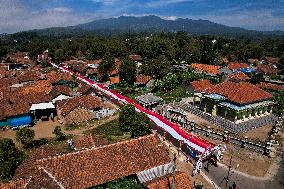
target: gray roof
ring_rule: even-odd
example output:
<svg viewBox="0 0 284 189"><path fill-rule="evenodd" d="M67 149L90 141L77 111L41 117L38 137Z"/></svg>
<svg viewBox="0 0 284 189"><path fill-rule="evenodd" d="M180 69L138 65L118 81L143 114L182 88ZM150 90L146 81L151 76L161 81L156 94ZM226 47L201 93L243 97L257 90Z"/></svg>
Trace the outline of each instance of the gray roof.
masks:
<svg viewBox="0 0 284 189"><path fill-rule="evenodd" d="M156 96L151 93L150 93L136 97L136 100L140 103L147 104L149 105L157 103L162 100L161 98Z"/></svg>

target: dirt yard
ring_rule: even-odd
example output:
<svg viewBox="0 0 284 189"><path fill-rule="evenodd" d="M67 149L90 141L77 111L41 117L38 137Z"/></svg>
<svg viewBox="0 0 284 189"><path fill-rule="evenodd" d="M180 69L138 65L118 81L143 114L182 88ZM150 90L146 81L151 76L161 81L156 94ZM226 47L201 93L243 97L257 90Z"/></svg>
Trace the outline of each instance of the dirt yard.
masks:
<svg viewBox="0 0 284 189"><path fill-rule="evenodd" d="M239 171L252 175L261 177L265 175L274 161L276 159L274 158L270 158L266 156L259 153L240 148L232 145L227 145L227 150L222 161L220 162L228 166L230 161L231 156L232 158L232 168L233 168Z"/></svg>
<svg viewBox="0 0 284 189"><path fill-rule="evenodd" d="M265 142L266 138L267 140L268 134L271 130L272 129L272 125L268 125L266 126L265 126L258 128L252 130L245 133L243 133L239 134L243 137L245 137L245 136L249 138L250 139L257 141Z"/></svg>

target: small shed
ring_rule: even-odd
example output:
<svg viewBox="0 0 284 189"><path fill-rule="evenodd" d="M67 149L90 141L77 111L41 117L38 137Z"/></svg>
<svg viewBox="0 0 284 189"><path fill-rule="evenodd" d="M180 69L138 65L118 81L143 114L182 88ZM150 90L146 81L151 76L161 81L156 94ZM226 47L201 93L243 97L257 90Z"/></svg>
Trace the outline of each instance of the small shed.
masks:
<svg viewBox="0 0 284 189"><path fill-rule="evenodd" d="M162 100L161 98L156 96L151 93L147 93L147 94L136 97L136 101L137 100L139 104L143 105L145 107L152 107L158 105L161 100Z"/></svg>

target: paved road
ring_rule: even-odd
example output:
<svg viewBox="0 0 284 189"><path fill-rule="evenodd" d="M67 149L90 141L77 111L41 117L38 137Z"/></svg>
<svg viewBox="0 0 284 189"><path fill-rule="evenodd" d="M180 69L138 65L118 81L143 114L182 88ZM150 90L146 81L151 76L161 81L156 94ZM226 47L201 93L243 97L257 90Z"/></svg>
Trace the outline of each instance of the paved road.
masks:
<svg viewBox="0 0 284 189"><path fill-rule="evenodd" d="M230 175L230 179L227 188L233 184L233 181L235 181L237 185L238 186L242 189L284 189L284 165L283 152L282 155L282 159L281 164L278 170L278 172L272 179L266 180L247 177L232 171ZM215 166L211 165L209 167L209 174L203 167L203 172L219 186L220 188L225 189L226 184L226 180L224 179L227 175L228 171L228 169L223 167L217 166L219 167L213 167Z"/></svg>

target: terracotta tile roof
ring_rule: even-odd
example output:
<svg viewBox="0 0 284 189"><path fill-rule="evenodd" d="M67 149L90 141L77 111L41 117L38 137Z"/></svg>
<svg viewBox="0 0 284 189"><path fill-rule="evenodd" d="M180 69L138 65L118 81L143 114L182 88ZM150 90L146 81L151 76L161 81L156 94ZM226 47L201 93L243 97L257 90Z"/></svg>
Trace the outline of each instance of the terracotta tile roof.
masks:
<svg viewBox="0 0 284 189"><path fill-rule="evenodd" d="M29 113L30 105L25 101L19 101L13 102L9 99L5 99L1 101L0 102L0 120L8 117L25 114Z"/></svg>
<svg viewBox="0 0 284 189"><path fill-rule="evenodd" d="M228 77L230 80L245 81L249 80L250 79L247 75L242 72L234 72L236 73L229 74Z"/></svg>
<svg viewBox="0 0 284 189"><path fill-rule="evenodd" d="M7 86L5 87L9 86L19 83L18 79L13 77L12 78L10 77L6 78L1 78L0 81L0 87L4 87Z"/></svg>
<svg viewBox="0 0 284 189"><path fill-rule="evenodd" d="M46 74L48 75L46 76L48 81L52 82L50 83L55 83L61 80L70 81L72 80L72 76L70 74L62 72L52 71Z"/></svg>
<svg viewBox="0 0 284 189"><path fill-rule="evenodd" d="M214 93L219 94L225 97L231 101L240 104L247 104L264 100L271 98L273 98L271 94L261 89L255 85L251 84L247 82L239 82L225 81L227 82L220 83L215 85L210 88L206 89L207 94L208 93Z"/></svg>
<svg viewBox="0 0 284 189"><path fill-rule="evenodd" d="M40 92L45 93L49 93L52 89L52 84L47 80L41 80L39 81L38 81L30 85L26 86L22 88L21 88L19 93L23 95L26 95L32 93L36 93Z"/></svg>
<svg viewBox="0 0 284 189"><path fill-rule="evenodd" d="M140 76L139 74L136 78L136 84L140 85L141 84L146 84L153 78L151 76L145 75L140 74Z"/></svg>
<svg viewBox="0 0 284 189"><path fill-rule="evenodd" d="M131 54L133 55L129 55L129 59L133 61L141 61L142 59L142 57L141 56L136 54Z"/></svg>
<svg viewBox="0 0 284 189"><path fill-rule="evenodd" d="M135 139L124 141L109 145L85 150L47 159L39 160L38 159L37 164L47 170L59 182L66 188L71 189L78 189L87 188L98 185L120 178L140 172L157 166L166 164L170 162L167 151L155 135L149 135Z"/></svg>
<svg viewBox="0 0 284 189"><path fill-rule="evenodd" d="M267 57L263 57L262 60L267 60L269 63L274 64L278 64L280 59L281 58Z"/></svg>
<svg viewBox="0 0 284 189"><path fill-rule="evenodd" d="M99 108L102 106L102 102L97 97L90 95L85 95L83 96L78 96L59 102L57 106L60 111L61 111L61 115L65 117L67 115L73 110L78 107L82 107L90 110L93 109Z"/></svg>
<svg viewBox="0 0 284 189"><path fill-rule="evenodd" d="M202 72L215 75L219 73L219 71L218 70L222 67L220 66L211 65L205 64L204 64L195 63L191 64L192 69L193 69L198 72Z"/></svg>
<svg viewBox="0 0 284 189"><path fill-rule="evenodd" d="M84 94L88 93L91 89L92 91L92 87L84 83L81 83L77 90L78 93L79 91L79 93L84 95Z"/></svg>
<svg viewBox="0 0 284 189"><path fill-rule="evenodd" d="M120 82L120 78L118 77L109 77L110 83L112 84L116 84Z"/></svg>
<svg viewBox="0 0 284 189"><path fill-rule="evenodd" d="M80 107L76 107L76 108L72 110L67 114L65 115L64 119L64 123L66 124L70 124L83 122L95 119L96 117L95 113L91 112L87 109Z"/></svg>
<svg viewBox="0 0 284 189"><path fill-rule="evenodd" d="M244 68L249 68L249 65L245 63L234 62L230 62L227 67L232 70L236 70Z"/></svg>
<svg viewBox="0 0 284 189"><path fill-rule="evenodd" d="M52 88L50 92L49 93L49 94L51 97L53 99L62 94L69 96L72 96L72 91L69 87L61 85L56 85L58 86L52 86Z"/></svg>
<svg viewBox="0 0 284 189"><path fill-rule="evenodd" d="M284 90L284 85L281 85L269 83L261 82L261 83L257 85L259 87L264 89L268 89L277 91L280 90Z"/></svg>
<svg viewBox="0 0 284 189"><path fill-rule="evenodd" d="M1 184L0 182L0 188L3 189L22 189L26 188L26 187L28 184L30 179L19 179L21 180L13 181L12 181L8 183L3 183Z"/></svg>
<svg viewBox="0 0 284 189"><path fill-rule="evenodd" d="M94 138L90 133L89 135L81 137L78 138L74 140L74 144L76 149L78 150L85 149L89 149L96 146L95 143Z"/></svg>
<svg viewBox="0 0 284 189"><path fill-rule="evenodd" d="M272 66L274 65L269 64L267 65L263 64L259 64L258 66L257 64L256 70L263 73L273 74L277 74L278 72L278 70L277 69Z"/></svg>
<svg viewBox="0 0 284 189"><path fill-rule="evenodd" d="M159 178L153 180L145 184L149 189L168 189L172 187L172 175L166 175L166 176ZM194 188L191 186L193 185L191 181L190 180L189 176L185 173L181 172L177 172L175 176L175 180L174 184L175 188L180 189L190 189Z"/></svg>
<svg viewBox="0 0 284 189"><path fill-rule="evenodd" d="M29 72L25 72L17 77L17 79L21 82L33 81L37 81L41 79L43 79L40 73L32 71L27 71Z"/></svg>
<svg viewBox="0 0 284 189"><path fill-rule="evenodd" d="M199 81L195 81L191 82L191 86L193 87L194 91L198 92L202 92L206 90L206 89L211 87L214 85L212 84L211 84L209 80L197 80Z"/></svg>
<svg viewBox="0 0 284 189"><path fill-rule="evenodd" d="M92 68L87 70L86 74L91 75L95 74L99 71L96 69Z"/></svg>

